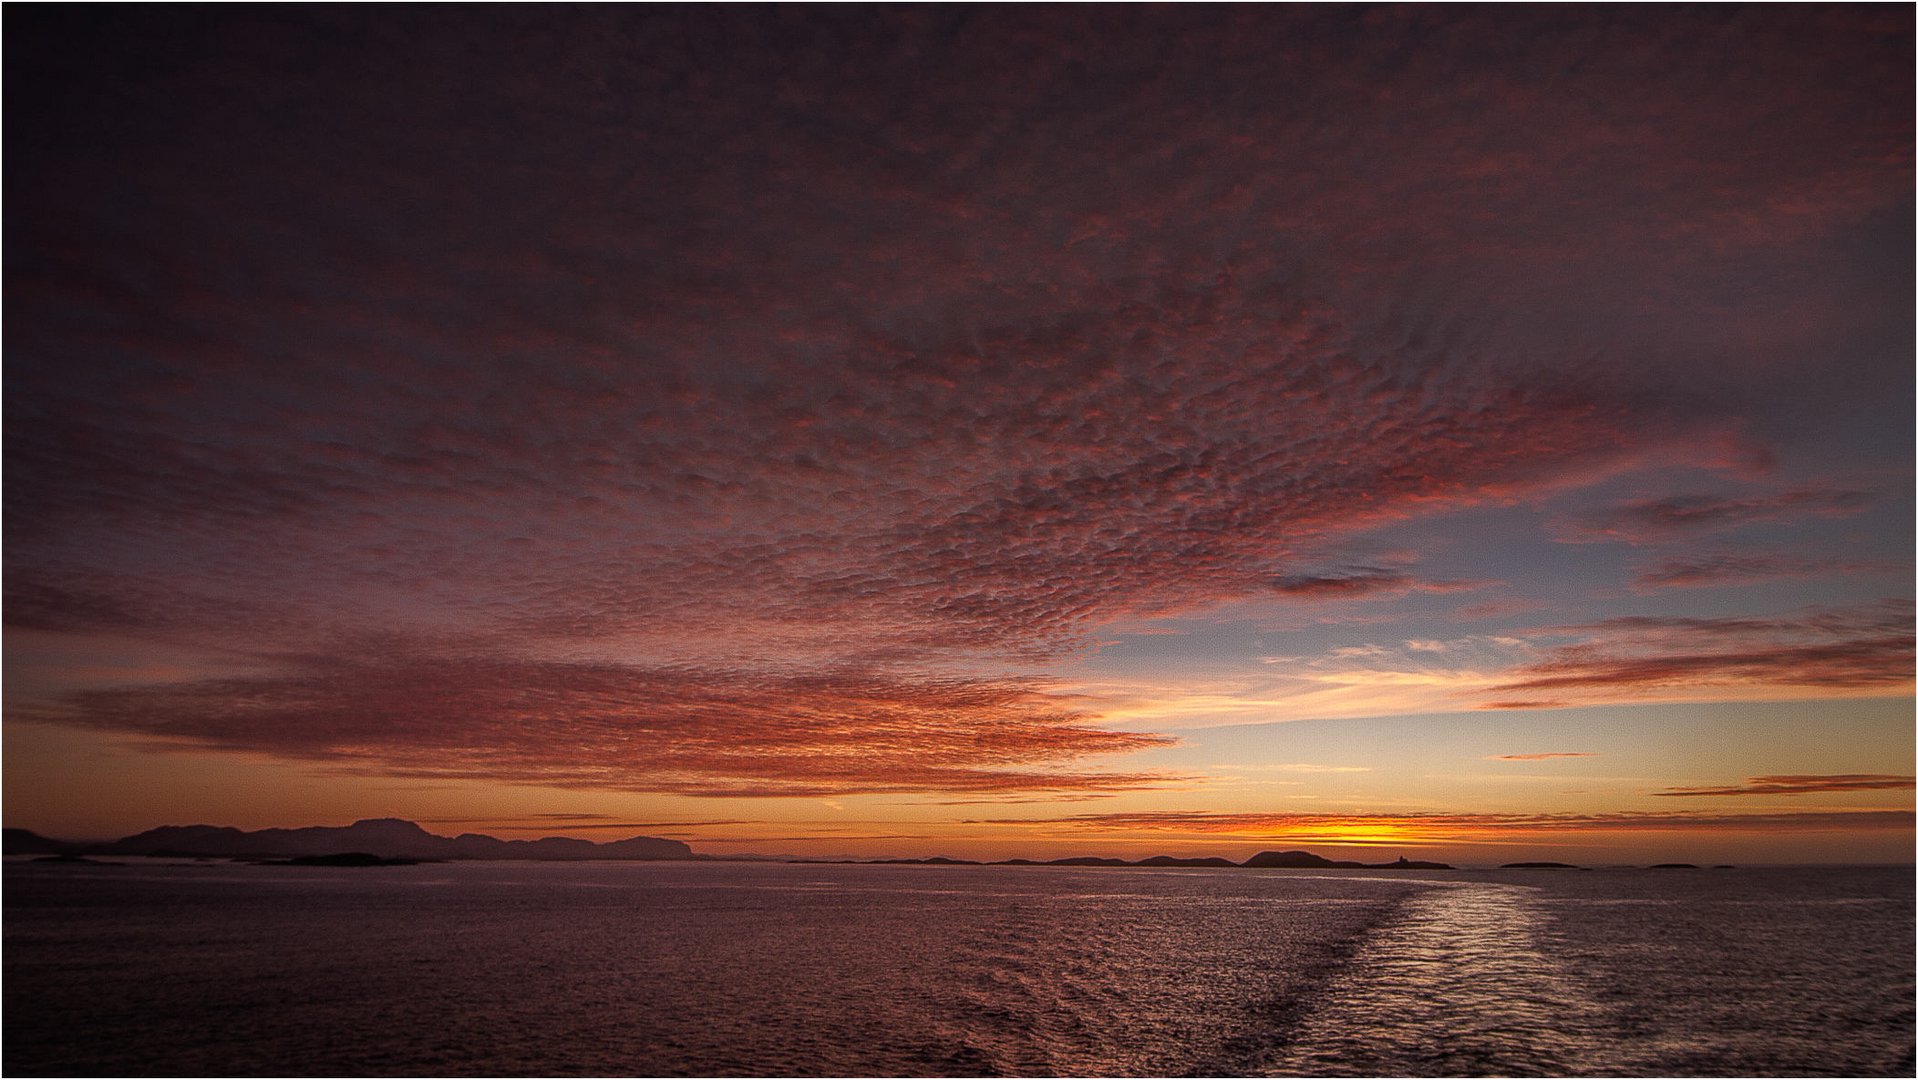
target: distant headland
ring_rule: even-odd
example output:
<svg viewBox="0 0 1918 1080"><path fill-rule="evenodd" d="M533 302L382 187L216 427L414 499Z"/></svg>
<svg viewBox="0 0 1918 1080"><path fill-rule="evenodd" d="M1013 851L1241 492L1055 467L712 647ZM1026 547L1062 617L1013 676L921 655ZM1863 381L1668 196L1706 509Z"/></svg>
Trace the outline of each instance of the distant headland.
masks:
<svg viewBox="0 0 1918 1080"><path fill-rule="evenodd" d="M362 820L343 827L272 828L254 831L204 825L163 826L104 844L81 844L49 839L24 829L4 829L4 854L161 856L293 860L361 856L374 862L335 861L321 865L391 865L403 862L462 860L530 860L549 861L686 859L695 857L688 845L678 840L641 836L603 843L552 836L535 840L503 840L474 832L448 837L430 833L414 822L390 818Z"/></svg>

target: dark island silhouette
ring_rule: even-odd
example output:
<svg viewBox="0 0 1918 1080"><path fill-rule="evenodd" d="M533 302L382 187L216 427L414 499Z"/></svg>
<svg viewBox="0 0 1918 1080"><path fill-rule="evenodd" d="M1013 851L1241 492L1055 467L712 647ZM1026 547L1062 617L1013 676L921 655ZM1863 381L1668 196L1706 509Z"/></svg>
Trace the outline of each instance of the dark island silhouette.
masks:
<svg viewBox="0 0 1918 1080"><path fill-rule="evenodd" d="M1380 863L1365 863L1354 861L1326 859L1310 852L1302 851L1269 852L1258 853L1241 865L1249 867L1285 868L1355 868L1378 869L1455 869L1450 865L1437 862L1409 860L1403 857L1392 862Z"/></svg>
<svg viewBox="0 0 1918 1080"><path fill-rule="evenodd" d="M272 828L254 831L204 825L163 826L110 842L76 842L45 837L29 829L10 827L3 829L5 856L40 856L34 862L88 866L125 865L99 862L91 856L133 856L238 860L278 866L375 867L464 860L570 861L638 861L681 860L886 865L977 865L1152 868L1165 867L1292 869L1455 870L1449 863L1404 859L1379 863L1329 859L1306 850L1263 851L1238 864L1223 857L1181 857L1161 855L1135 860L1104 856L1076 856L1045 860L1015 858L988 862L944 856L874 859L806 858L772 855L719 856L695 853L684 842L642 835L604 843L561 837L509 841L473 832L450 837L429 833L418 824L400 818L365 819L344 827ZM1500 870L1586 870L1590 868L1552 861L1523 861L1501 864ZM1648 869L1700 869L1693 863L1659 863ZM1712 869L1736 869L1719 863Z"/></svg>
<svg viewBox="0 0 1918 1080"><path fill-rule="evenodd" d="M554 861L692 859L706 861L733 861L724 857L696 854L683 842L641 835L605 843L558 837L529 840L502 840L473 832L449 838L431 833L412 821L387 818L362 820L343 827L274 828L252 831L207 825L163 826L110 842L84 843L51 839L21 827L4 829L4 855L43 855L40 861L89 864L89 855L235 859L284 866L372 867L459 860L521 860ZM1220 857L1181 857L1162 855L1136 860L1094 856L1076 856L1043 861L1017 858L989 863L941 856L868 860L791 859L786 861L913 865L965 865L1163 867L1303 869L1374 869L1453 870L1450 864L1405 859L1376 863L1329 859L1306 851L1265 851L1239 863Z"/></svg>

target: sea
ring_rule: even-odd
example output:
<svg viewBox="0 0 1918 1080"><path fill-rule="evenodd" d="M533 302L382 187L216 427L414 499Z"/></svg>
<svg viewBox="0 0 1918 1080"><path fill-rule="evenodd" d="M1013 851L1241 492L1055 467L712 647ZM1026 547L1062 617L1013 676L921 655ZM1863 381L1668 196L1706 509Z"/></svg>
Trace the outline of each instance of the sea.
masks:
<svg viewBox="0 0 1918 1080"><path fill-rule="evenodd" d="M1409 871L804 864L739 862L457 863L341 869L135 859L97 866L6 860L0 1064L7 1075L616 1076L1912 1076L1914 1071L1914 877L1911 867Z"/></svg>

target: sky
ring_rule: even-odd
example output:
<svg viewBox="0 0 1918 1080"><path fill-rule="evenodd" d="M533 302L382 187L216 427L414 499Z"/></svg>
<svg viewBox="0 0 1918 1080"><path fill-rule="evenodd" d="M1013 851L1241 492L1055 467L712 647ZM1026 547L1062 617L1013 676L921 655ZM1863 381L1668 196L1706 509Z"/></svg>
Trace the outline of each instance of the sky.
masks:
<svg viewBox="0 0 1918 1080"><path fill-rule="evenodd" d="M1909 7L957 6L928 7L12 8L5 19L5 823L65 838L112 837L171 822L268 828L398 815L447 834L676 837L701 852L895 856L1228 855L1301 847L1340 857L1581 861L1911 862L1913 850L1913 16Z"/></svg>

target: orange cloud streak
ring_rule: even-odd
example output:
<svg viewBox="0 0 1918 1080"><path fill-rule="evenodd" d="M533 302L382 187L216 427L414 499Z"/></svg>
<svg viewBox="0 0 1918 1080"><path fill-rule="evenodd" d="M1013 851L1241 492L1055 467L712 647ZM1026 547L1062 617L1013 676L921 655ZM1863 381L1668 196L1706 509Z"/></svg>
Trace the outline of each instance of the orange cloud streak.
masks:
<svg viewBox="0 0 1918 1080"><path fill-rule="evenodd" d="M1762 795L1791 795L1853 791L1910 789L1914 787L1914 776L1875 774L1836 774L1832 775L1775 775L1751 777L1741 786L1701 787L1680 787L1652 793L1659 796L1676 797Z"/></svg>

